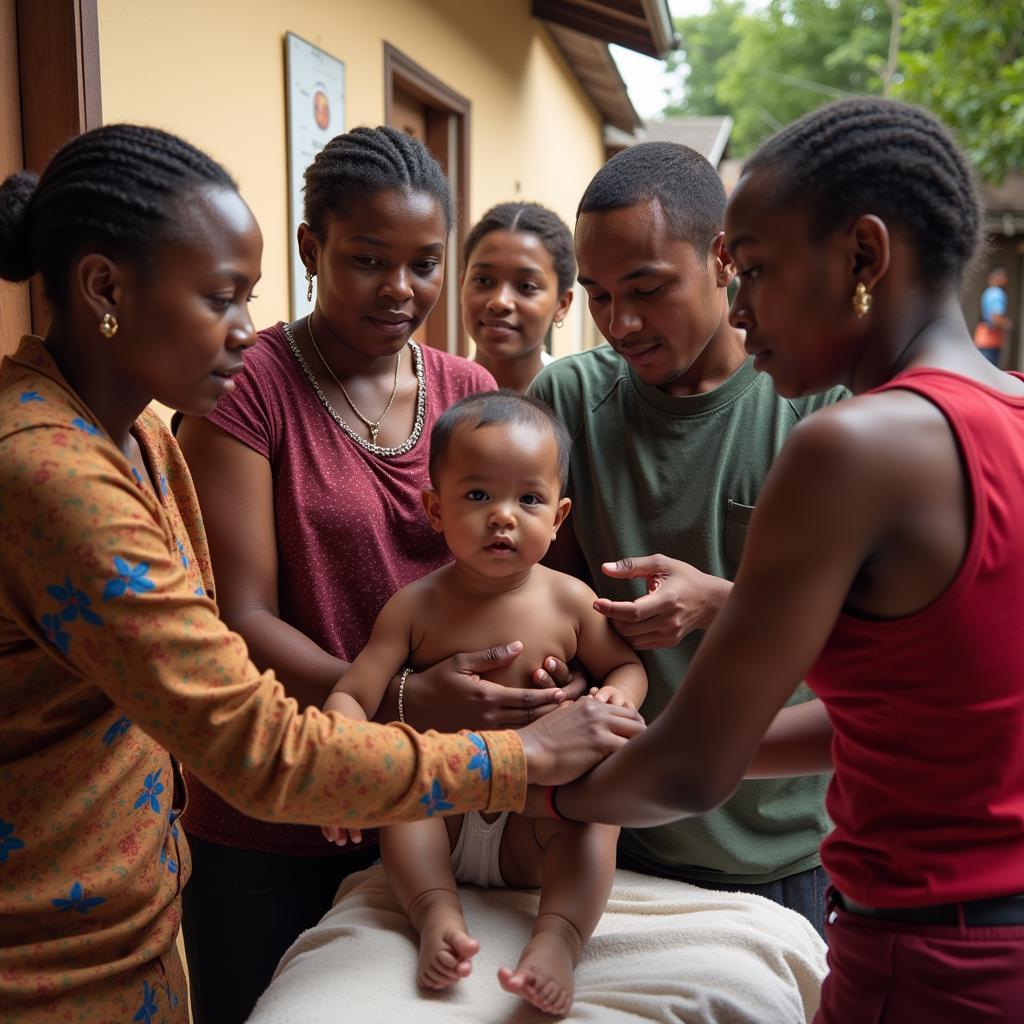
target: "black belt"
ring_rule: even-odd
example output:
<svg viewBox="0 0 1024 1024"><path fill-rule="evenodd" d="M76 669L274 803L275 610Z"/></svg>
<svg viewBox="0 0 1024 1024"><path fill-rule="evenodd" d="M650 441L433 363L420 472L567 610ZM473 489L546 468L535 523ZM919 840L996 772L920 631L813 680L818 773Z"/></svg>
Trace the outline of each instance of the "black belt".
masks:
<svg viewBox="0 0 1024 1024"><path fill-rule="evenodd" d="M962 922L969 927L1024 925L1024 893L995 898L910 908L874 908L859 904L833 889L832 900L836 905L854 915L889 921L931 925L945 925L958 926Z"/></svg>

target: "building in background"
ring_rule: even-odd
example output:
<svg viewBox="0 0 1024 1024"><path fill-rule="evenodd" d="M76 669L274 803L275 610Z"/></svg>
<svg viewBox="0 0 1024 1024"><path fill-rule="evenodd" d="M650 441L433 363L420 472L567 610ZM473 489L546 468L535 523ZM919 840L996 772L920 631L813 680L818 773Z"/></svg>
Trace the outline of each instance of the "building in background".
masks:
<svg viewBox="0 0 1024 1024"><path fill-rule="evenodd" d="M729 139L733 124L732 116L709 116L679 116L648 120L631 131L625 131L616 125L609 124L604 133L606 153L609 158L624 149L641 142L664 141L685 145L702 154L716 169L727 156Z"/></svg>
<svg viewBox="0 0 1024 1024"><path fill-rule="evenodd" d="M985 287L988 271L995 266L1005 267L1008 275L1008 316L1013 324L1002 355L1002 366L1009 369L1024 369L1024 170L1009 173L1001 185L982 185L985 214L986 249L967 283L963 300L963 306L968 325L972 332L979 318L980 296Z"/></svg>
<svg viewBox="0 0 1024 1024"><path fill-rule="evenodd" d="M446 289L427 327L427 343L465 353L457 302L458 254L465 229L493 203L520 198L544 203L572 224L582 190L605 159L605 126L631 131L640 124L607 47L612 42L661 58L675 42L666 0L291 0L286 4L263 0L48 0L46 5L0 0L3 81L12 109L0 140L0 172L7 174L24 164L38 171L55 148L72 135L103 123L133 121L171 130L211 153L235 175L265 234L263 280L252 313L259 327L289 313L289 256L294 242L289 229L284 40L290 31L345 63L345 127L389 123L423 137L451 176L460 206ZM38 331L46 321L40 296L33 295L30 312L26 290L5 286L0 295L0 345L10 349L30 321ZM595 339L583 302L577 302L556 341L563 352L585 347Z"/></svg>

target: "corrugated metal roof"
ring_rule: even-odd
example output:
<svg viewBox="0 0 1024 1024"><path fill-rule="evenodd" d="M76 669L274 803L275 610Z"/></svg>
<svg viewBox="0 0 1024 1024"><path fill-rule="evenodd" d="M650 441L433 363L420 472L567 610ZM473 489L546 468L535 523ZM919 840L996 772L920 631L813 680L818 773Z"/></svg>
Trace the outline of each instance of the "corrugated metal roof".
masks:
<svg viewBox="0 0 1024 1024"><path fill-rule="evenodd" d="M605 130L605 145L611 150L616 151L641 142L658 141L667 141L686 145L705 156L713 166L717 167L725 151L733 123L732 116L684 116L648 121L629 135L611 128Z"/></svg>
<svg viewBox="0 0 1024 1024"><path fill-rule="evenodd" d="M990 213L999 212L1024 213L1024 171L1009 173L1001 185L983 184L982 192L986 208Z"/></svg>

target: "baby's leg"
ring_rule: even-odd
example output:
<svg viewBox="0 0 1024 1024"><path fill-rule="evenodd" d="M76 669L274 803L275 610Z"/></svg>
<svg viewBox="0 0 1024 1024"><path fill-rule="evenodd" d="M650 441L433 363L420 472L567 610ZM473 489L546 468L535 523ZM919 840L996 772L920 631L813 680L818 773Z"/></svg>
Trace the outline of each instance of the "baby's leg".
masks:
<svg viewBox="0 0 1024 1024"><path fill-rule="evenodd" d="M588 825L539 819L532 822L537 852L541 857L541 898L532 936L523 951L515 969L499 968L499 981L506 990L520 996L542 1011L563 1016L571 1008L574 990L574 969L582 950L604 912L614 876L618 827L603 825ZM518 828L508 840L510 844L517 842Z"/></svg>
<svg viewBox="0 0 1024 1024"><path fill-rule="evenodd" d="M437 990L446 989L471 973L471 959L479 951L479 944L469 936L458 895L451 864L451 850L448 832L443 819L437 818L380 829L380 844L383 864L396 897L420 936L417 980L422 987Z"/></svg>

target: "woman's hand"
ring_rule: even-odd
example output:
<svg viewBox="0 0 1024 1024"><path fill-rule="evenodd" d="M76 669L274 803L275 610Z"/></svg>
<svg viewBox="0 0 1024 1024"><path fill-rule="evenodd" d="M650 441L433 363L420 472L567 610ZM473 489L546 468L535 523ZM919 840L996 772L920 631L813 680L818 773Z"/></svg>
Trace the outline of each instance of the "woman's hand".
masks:
<svg viewBox="0 0 1024 1024"><path fill-rule="evenodd" d="M589 691L589 679L585 672L578 664L573 667L554 657L549 657L544 660L543 666L532 673L530 680L533 685L542 689L554 688L563 690L566 700L575 700ZM545 714L556 708L558 704L544 705L541 713Z"/></svg>
<svg viewBox="0 0 1024 1024"><path fill-rule="evenodd" d="M560 785L575 779L592 768L646 727L644 721L637 711L589 699L574 702L520 730L527 763L527 782L532 785Z"/></svg>
<svg viewBox="0 0 1024 1024"><path fill-rule="evenodd" d="M709 626L731 590L731 583L700 571L688 563L657 554L651 556L628 558L602 565L602 571L607 575L619 579L646 579L647 593L634 601L616 601L600 598L594 603L595 609L608 618L617 632L636 650L660 649L674 647L691 632Z"/></svg>
<svg viewBox="0 0 1024 1024"><path fill-rule="evenodd" d="M602 687L592 687L589 692L588 696L601 702L628 709L635 710L635 706L629 696L614 686L606 686Z"/></svg>
<svg viewBox="0 0 1024 1024"><path fill-rule="evenodd" d="M456 654L424 671L410 674L406 680L403 697L405 720L415 728L431 728L443 732L454 732L463 729L497 729L523 727L583 693L587 681L572 672L564 663L553 658L546 659L544 668L536 670L531 677L536 689L519 689L494 683L486 679L486 673L511 665L522 654L522 645L519 641L477 652Z"/></svg>

